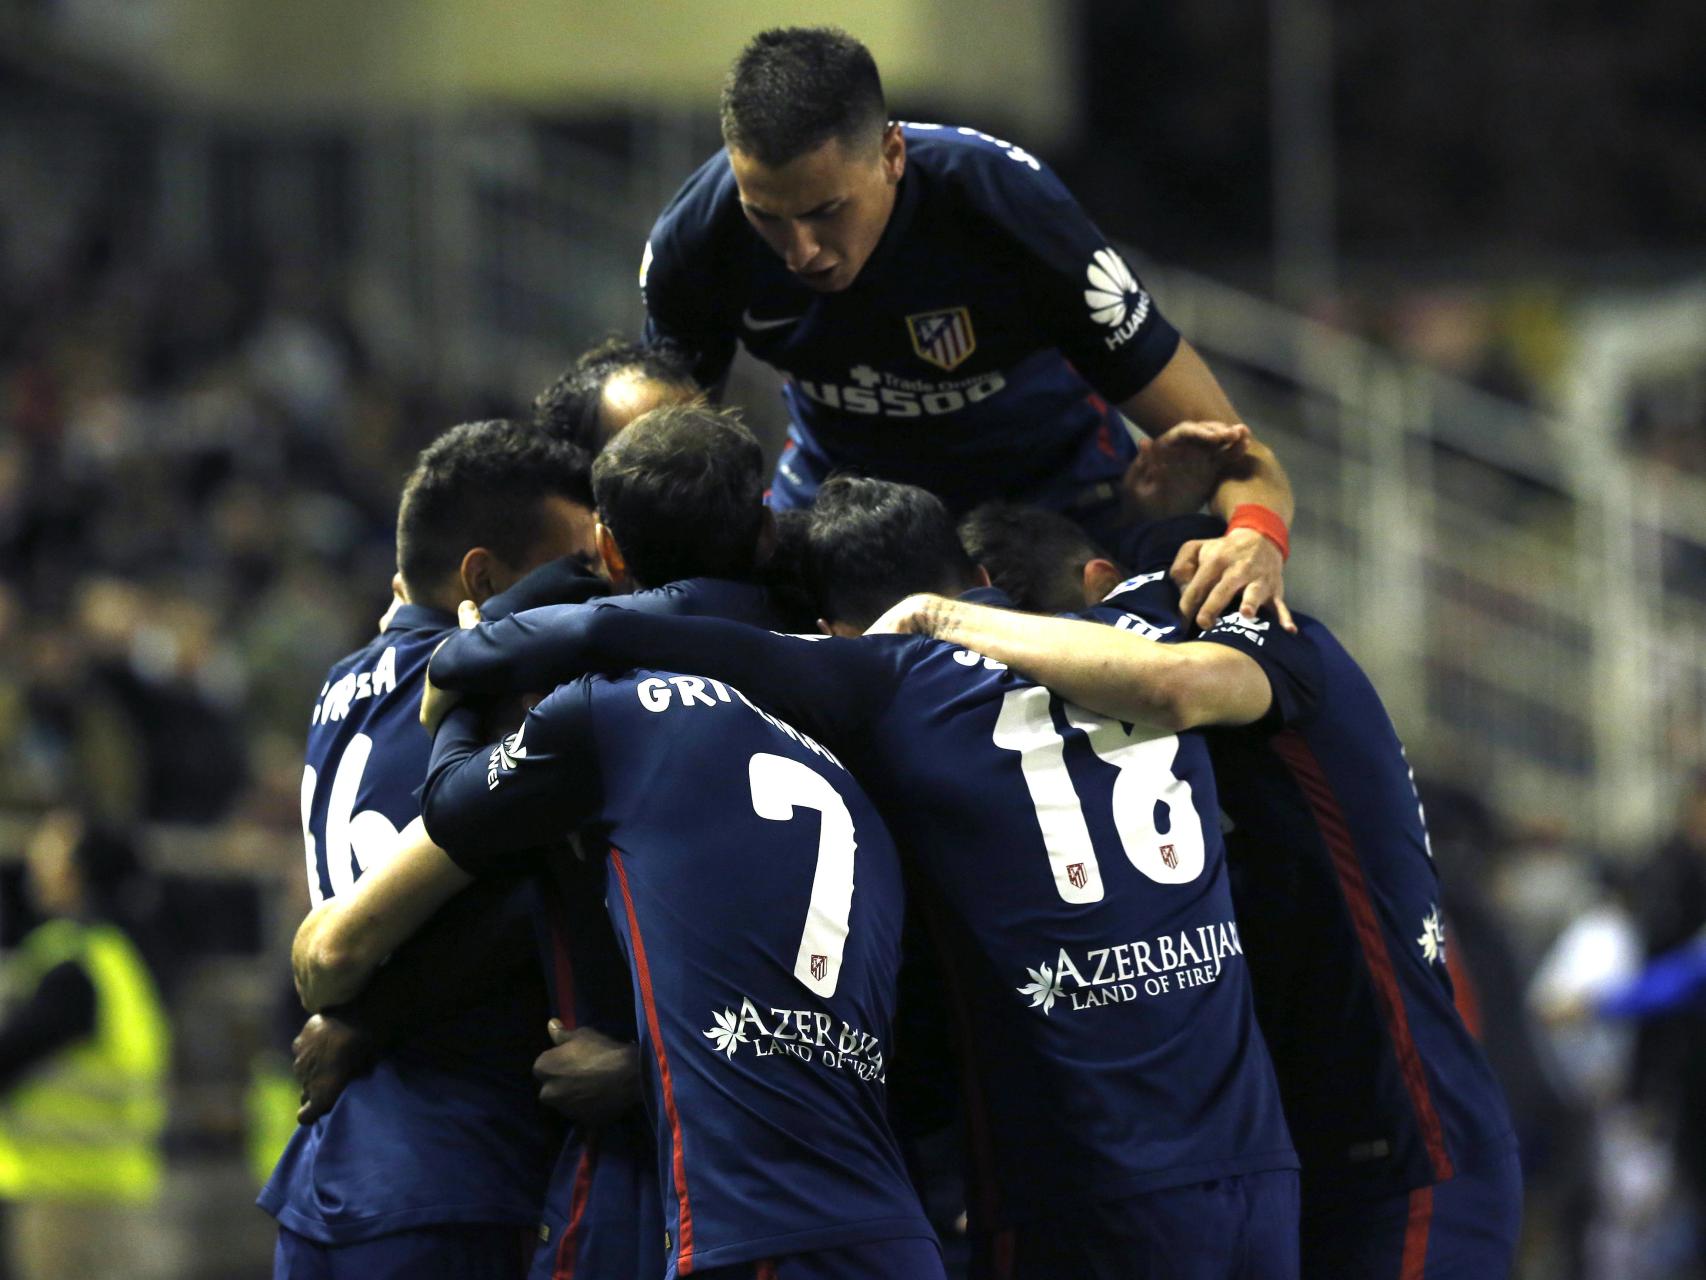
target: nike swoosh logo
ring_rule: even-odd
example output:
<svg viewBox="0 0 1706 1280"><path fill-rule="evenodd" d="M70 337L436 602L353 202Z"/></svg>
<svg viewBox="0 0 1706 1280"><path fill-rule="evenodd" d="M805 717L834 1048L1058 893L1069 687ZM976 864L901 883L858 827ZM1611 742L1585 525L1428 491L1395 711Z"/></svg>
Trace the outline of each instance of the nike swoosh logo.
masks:
<svg viewBox="0 0 1706 1280"><path fill-rule="evenodd" d="M751 331L763 331L797 323L801 317L797 316L766 320L761 320L754 317L749 308L742 315L742 324Z"/></svg>

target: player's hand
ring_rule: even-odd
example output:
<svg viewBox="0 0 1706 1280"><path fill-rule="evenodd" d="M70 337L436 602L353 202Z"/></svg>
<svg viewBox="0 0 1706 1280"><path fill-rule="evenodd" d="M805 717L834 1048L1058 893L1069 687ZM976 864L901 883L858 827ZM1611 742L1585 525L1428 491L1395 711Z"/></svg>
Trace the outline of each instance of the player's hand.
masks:
<svg viewBox="0 0 1706 1280"><path fill-rule="evenodd" d="M419 718L421 724L429 734L435 734L444 717L461 701L461 692L442 688L433 683L431 676L431 659L429 658ZM462 600L458 607L458 624L461 629L467 630L479 625L483 618L477 605L473 600ZM446 641L442 641L434 650L434 656Z"/></svg>
<svg viewBox="0 0 1706 1280"><path fill-rule="evenodd" d="M353 999L365 987L377 965L358 962L342 948L336 936L345 919L345 905L336 899L328 899L310 912L299 927L292 944L292 969L298 996L305 1010L316 1013Z"/></svg>
<svg viewBox="0 0 1706 1280"><path fill-rule="evenodd" d="M1283 558L1276 544L1254 529L1238 528L1217 539L1189 541L1182 546L1172 566L1171 577L1182 588L1181 613L1205 632L1234 607L1246 617L1254 618L1261 608L1272 605L1282 626L1291 633L1298 630L1283 597Z"/></svg>
<svg viewBox="0 0 1706 1280"><path fill-rule="evenodd" d="M932 628L939 613L951 603L944 597L928 593L916 593L895 604L867 628L863 634L904 634L934 635Z"/></svg>
<svg viewBox="0 0 1706 1280"><path fill-rule="evenodd" d="M299 926L292 941L291 959L294 983L299 999L307 1009L318 1007L310 1002L319 976L319 965L318 945L321 932L328 927L330 920L340 909L335 899L328 899L311 910Z"/></svg>
<svg viewBox="0 0 1706 1280"><path fill-rule="evenodd" d="M332 1015L316 1014L308 1020L292 1044L294 1075L301 1089L298 1124L311 1124L329 1111L349 1082L370 1070L377 1056L377 1048L368 1036L351 1025Z"/></svg>
<svg viewBox="0 0 1706 1280"><path fill-rule="evenodd" d="M640 1082L638 1051L636 1044L615 1040L587 1026L569 1030L553 1018L548 1027L554 1046L537 1057L532 1072L541 1085L540 1102L579 1124L594 1127L614 1120L639 1102Z"/></svg>
<svg viewBox="0 0 1706 1280"><path fill-rule="evenodd" d="M1128 468L1122 480L1122 502L1127 518L1146 520L1166 518L1198 511L1224 477L1237 471L1245 459L1251 432L1241 423L1189 421L1179 423L1158 437L1139 441L1137 457Z"/></svg>

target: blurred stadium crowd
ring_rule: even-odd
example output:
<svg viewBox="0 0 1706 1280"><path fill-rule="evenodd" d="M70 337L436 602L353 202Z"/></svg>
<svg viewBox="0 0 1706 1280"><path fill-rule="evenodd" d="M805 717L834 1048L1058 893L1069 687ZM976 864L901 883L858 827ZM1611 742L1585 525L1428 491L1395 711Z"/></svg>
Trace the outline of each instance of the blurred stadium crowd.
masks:
<svg viewBox="0 0 1706 1280"><path fill-rule="evenodd" d="M324 670L371 634L390 597L397 490L419 449L451 423L521 412L523 405L400 381L372 357L342 281L315 262L279 261L237 272L211 259L162 262L126 240L132 209L117 199L82 225L53 264L0 254L0 645L0 943L14 944L32 921L17 858L44 815L69 808L142 851L141 877L126 894L181 1029L175 1078L203 1088L173 1113L169 1148L185 1161L236 1163L253 1122L241 1110L251 1049L288 1044L283 941L301 911L301 741ZM1512 820L1463 789L1422 785L1473 1017L1504 1083L1521 1131L1530 1189L1524 1275L1642 1278L1706 1274L1706 1012L1686 1012L1640 1027L1563 1018L1580 1001L1706 929L1706 774L1696 779L1666 841L1630 859L1583 846L1545 814ZM1546 310L1440 295L1341 308L1337 317L1518 400L1541 400L1556 321ZM1692 382L1652 394L1627 425L1630 445L1669 465L1706 475L1706 395ZM198 963L210 953L245 957L244 992L209 1007ZM234 1227L236 1256L265 1257L271 1226L257 1212Z"/></svg>

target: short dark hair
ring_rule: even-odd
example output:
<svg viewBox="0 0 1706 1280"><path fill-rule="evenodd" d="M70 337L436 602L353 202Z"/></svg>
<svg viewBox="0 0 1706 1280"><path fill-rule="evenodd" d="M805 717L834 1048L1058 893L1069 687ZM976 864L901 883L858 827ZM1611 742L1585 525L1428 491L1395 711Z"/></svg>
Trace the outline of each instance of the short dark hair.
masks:
<svg viewBox="0 0 1706 1280"><path fill-rule="evenodd" d="M403 487L397 526L398 568L411 595L427 591L442 578L457 571L466 551L481 545L512 564L519 564L544 534L543 499L555 495L591 508L590 457L585 450L546 435L531 425L498 418L453 426L424 449Z"/></svg>
<svg viewBox="0 0 1706 1280"><path fill-rule="evenodd" d="M901 598L913 592L932 591L956 594L974 584L976 567L959 541L950 512L938 497L916 486L858 476L840 475L829 478L818 491L808 532L808 554L814 595L825 619L865 627Z"/></svg>
<svg viewBox="0 0 1706 1280"><path fill-rule="evenodd" d="M747 578L752 575L765 514L763 452L756 438L732 411L692 403L664 406L641 415L595 458L591 478L599 517L613 535L637 584L653 587L695 576Z"/></svg>
<svg viewBox="0 0 1706 1280"><path fill-rule="evenodd" d="M1075 611L1084 607L1082 568L1093 559L1106 558L1095 542L1068 517L1039 507L990 501L974 509L961 520L957 531L969 555L989 573L993 585L1006 593L1020 609L1050 613Z"/></svg>
<svg viewBox="0 0 1706 1280"><path fill-rule="evenodd" d="M671 344L647 344L614 336L582 353L565 371L535 398L532 408L533 422L541 431L596 454L605 444L600 423L600 411L604 386L615 374L632 370L653 381L697 389L686 356Z"/></svg>
<svg viewBox="0 0 1706 1280"><path fill-rule="evenodd" d="M858 40L834 27L791 27L766 30L751 39L734 62L722 88L720 115L724 144L771 167L779 167L833 139L858 146L887 122L887 109L876 64L868 49Z"/></svg>

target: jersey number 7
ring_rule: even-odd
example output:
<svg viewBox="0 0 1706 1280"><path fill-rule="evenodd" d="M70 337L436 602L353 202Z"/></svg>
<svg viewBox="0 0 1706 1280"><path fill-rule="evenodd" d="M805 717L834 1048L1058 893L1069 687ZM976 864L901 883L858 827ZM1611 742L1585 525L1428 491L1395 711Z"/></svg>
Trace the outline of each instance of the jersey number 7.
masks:
<svg viewBox="0 0 1706 1280"><path fill-rule="evenodd" d="M805 925L795 960L793 975L820 998L835 995L849 927L856 849L855 827L845 801L826 778L796 759L767 753L752 755L748 770L753 808L759 817L775 821L791 821L797 808L815 809L821 816L816 863Z"/></svg>

